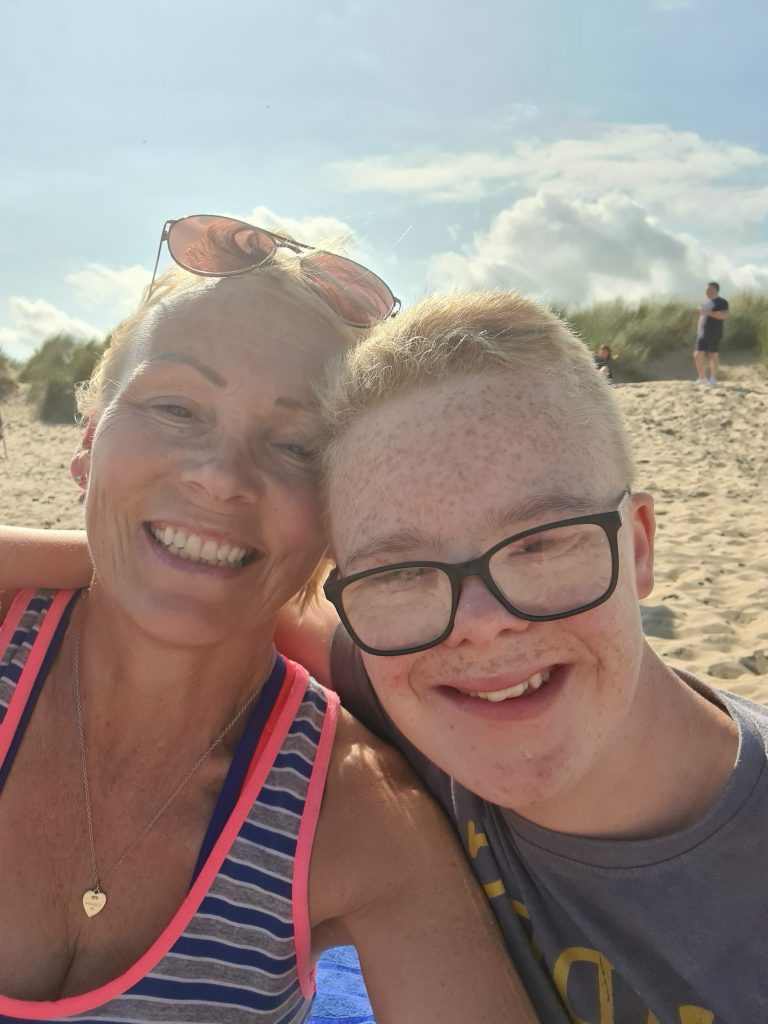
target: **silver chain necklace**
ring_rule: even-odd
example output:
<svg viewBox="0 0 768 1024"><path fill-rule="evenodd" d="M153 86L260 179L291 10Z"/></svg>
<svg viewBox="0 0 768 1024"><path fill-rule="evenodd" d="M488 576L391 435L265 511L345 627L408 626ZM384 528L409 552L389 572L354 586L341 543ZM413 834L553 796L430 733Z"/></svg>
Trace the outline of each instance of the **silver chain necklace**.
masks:
<svg viewBox="0 0 768 1024"><path fill-rule="evenodd" d="M209 746L200 756L141 832L129 845L104 875L99 875L96 857L90 792L88 777L80 681L80 642L81 630L78 629L75 646L74 687L85 805L92 871L94 882L93 888L86 890L82 898L83 909L90 919L106 907L107 895L102 885L123 863L128 856L148 834L180 793L205 759L212 753L238 721L254 703L268 677L257 683L242 706Z"/></svg>

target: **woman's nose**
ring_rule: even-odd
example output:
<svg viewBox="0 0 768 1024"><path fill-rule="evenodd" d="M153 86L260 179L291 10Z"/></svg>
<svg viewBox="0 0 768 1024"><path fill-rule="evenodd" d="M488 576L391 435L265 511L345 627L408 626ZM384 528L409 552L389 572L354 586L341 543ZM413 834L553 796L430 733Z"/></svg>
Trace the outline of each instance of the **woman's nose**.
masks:
<svg viewBox="0 0 768 1024"><path fill-rule="evenodd" d="M184 483L194 488L199 488L212 500L223 502L236 500L254 501L263 493L264 483L263 473L252 453L242 445L229 440L197 453L183 466L181 476Z"/></svg>
<svg viewBox="0 0 768 1024"><path fill-rule="evenodd" d="M464 644L487 644L493 642L501 634L507 632L522 632L530 626L530 622L514 615L505 608L488 588L480 577L472 576L462 581L453 628L448 638L444 641L446 645L455 647Z"/></svg>

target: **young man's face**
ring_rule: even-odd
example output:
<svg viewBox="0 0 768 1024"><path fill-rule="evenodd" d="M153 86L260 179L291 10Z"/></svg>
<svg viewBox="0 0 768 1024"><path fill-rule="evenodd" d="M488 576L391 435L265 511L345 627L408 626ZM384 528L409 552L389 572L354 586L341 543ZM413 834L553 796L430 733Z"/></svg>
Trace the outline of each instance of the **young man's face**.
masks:
<svg viewBox="0 0 768 1024"><path fill-rule="evenodd" d="M711 285L707 285L706 290L705 288L705 293L708 299L712 299L717 296L718 292L716 288Z"/></svg>
<svg viewBox="0 0 768 1024"><path fill-rule="evenodd" d="M403 733L442 769L485 798L535 819L583 786L625 743L630 733L644 647L637 601L652 589L652 499L635 494L618 536L620 569L617 589L605 604L569 618L542 622L525 621L506 611L477 576L464 580L453 632L441 644L423 652L392 657L363 655L380 702ZM588 421L555 383L543 377L520 384L520 379L500 373L453 379L395 399L366 414L347 434L332 466L330 479L332 543L342 576L384 564L410 560L463 561L476 557L506 537L555 520L615 509L626 486L605 431ZM540 673L547 679L538 689L492 701L472 694L506 691Z"/></svg>

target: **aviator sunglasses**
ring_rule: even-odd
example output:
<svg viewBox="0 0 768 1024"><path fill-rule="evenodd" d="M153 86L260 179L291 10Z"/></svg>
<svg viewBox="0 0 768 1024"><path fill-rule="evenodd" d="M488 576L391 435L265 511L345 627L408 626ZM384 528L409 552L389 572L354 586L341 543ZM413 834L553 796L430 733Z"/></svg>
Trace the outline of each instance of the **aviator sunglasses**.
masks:
<svg viewBox="0 0 768 1024"><path fill-rule="evenodd" d="M383 280L359 263L297 241L292 238L228 217L212 215L195 215L165 222L162 232L148 295L152 293L163 242L167 243L170 256L182 268L196 275L211 277L230 277L250 272L270 262L279 248L285 248L300 256L303 276L338 317L349 326L365 329L398 313L401 304Z"/></svg>

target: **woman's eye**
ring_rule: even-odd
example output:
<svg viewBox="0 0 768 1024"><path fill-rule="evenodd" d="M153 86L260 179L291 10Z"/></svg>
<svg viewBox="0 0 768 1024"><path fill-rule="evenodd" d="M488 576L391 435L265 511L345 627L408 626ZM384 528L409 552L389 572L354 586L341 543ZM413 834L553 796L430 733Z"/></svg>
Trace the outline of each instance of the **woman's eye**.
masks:
<svg viewBox="0 0 768 1024"><path fill-rule="evenodd" d="M181 405L172 403L166 403L155 407L155 408L165 413L174 418L178 418L182 419L191 418L191 412L185 407Z"/></svg>
<svg viewBox="0 0 768 1024"><path fill-rule="evenodd" d="M316 454L315 450L298 443L284 443L280 445L282 449L298 459L305 461L310 461L314 458Z"/></svg>

